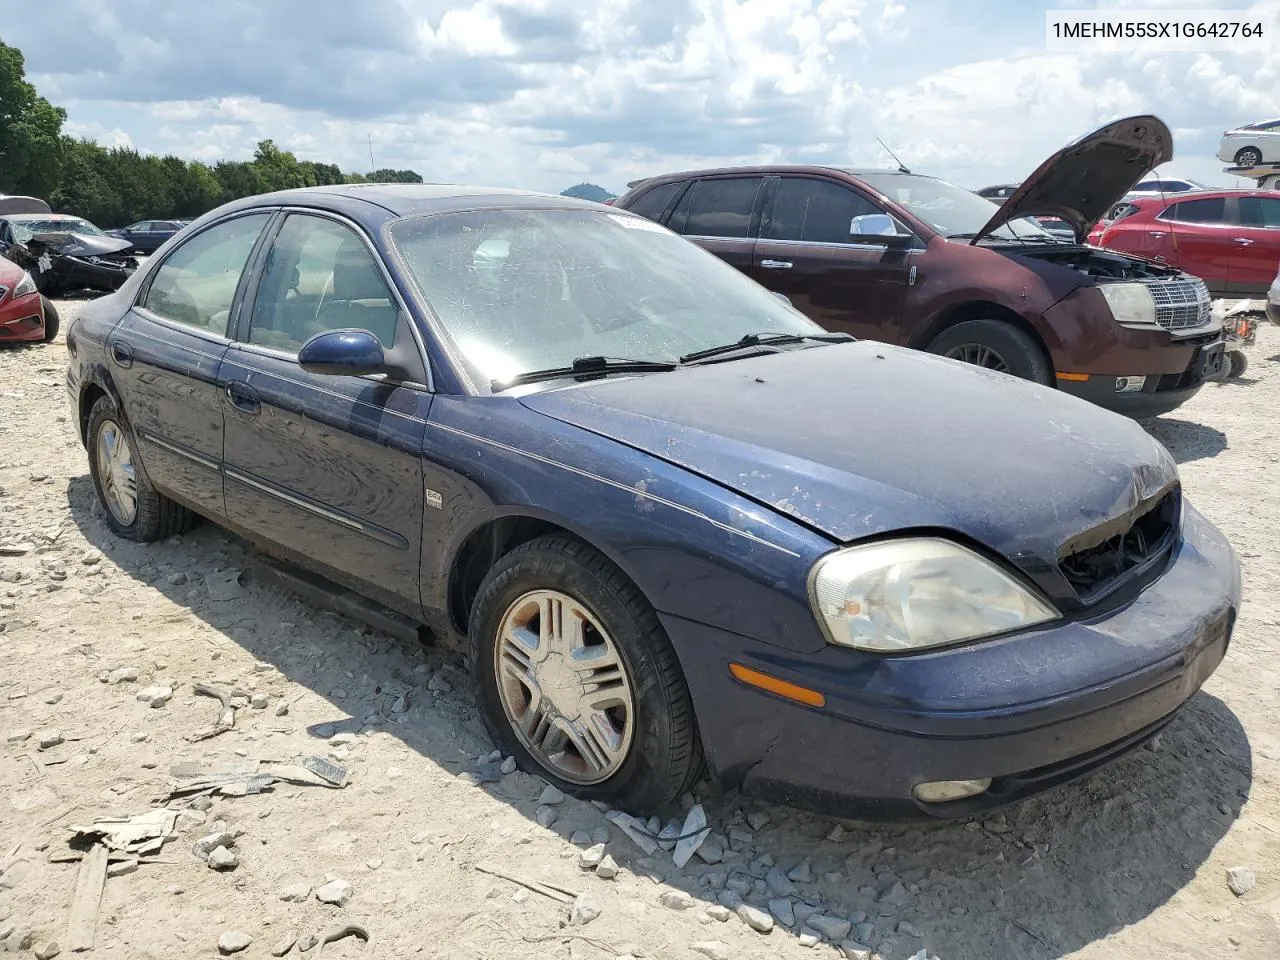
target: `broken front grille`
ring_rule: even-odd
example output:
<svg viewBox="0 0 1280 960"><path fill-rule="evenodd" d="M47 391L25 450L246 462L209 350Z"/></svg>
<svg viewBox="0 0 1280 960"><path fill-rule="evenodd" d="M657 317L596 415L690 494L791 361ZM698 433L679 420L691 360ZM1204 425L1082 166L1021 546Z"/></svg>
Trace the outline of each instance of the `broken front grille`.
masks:
<svg viewBox="0 0 1280 960"><path fill-rule="evenodd" d="M1125 527L1112 533L1099 542L1066 554L1059 559L1059 569L1081 600L1087 602L1111 590L1135 570L1148 568L1162 556L1167 556L1173 543L1180 507L1180 491L1173 488Z"/></svg>
<svg viewBox="0 0 1280 960"><path fill-rule="evenodd" d="M1149 281L1146 285L1154 301L1156 309L1156 322L1165 330L1178 331L1197 328L1211 322L1211 302L1207 287L1203 281L1197 278L1162 281Z"/></svg>

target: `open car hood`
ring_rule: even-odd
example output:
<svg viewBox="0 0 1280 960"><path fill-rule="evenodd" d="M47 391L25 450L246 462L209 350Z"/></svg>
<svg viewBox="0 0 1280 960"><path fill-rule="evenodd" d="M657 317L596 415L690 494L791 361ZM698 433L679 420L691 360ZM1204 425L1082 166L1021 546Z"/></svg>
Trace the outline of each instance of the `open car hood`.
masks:
<svg viewBox="0 0 1280 960"><path fill-rule="evenodd" d="M1031 216L1050 216L1059 218L1071 226L1078 241L1082 241L1089 229L1144 176L1173 157L1172 133L1164 122L1152 115L1141 115L1115 121L1074 141L1045 160L999 208L991 219L970 242L975 243L1011 220Z"/></svg>
<svg viewBox="0 0 1280 960"><path fill-rule="evenodd" d="M44 233L33 235L32 240L61 255L84 257L108 255L125 251L133 245L129 241L119 238L107 236L95 236L72 233Z"/></svg>

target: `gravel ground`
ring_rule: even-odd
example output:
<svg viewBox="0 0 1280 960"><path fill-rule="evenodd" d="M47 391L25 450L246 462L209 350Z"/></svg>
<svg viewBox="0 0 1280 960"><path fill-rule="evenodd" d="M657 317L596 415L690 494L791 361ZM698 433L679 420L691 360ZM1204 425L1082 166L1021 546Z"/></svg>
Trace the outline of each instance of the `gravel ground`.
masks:
<svg viewBox="0 0 1280 960"><path fill-rule="evenodd" d="M705 854L680 870L662 850L647 857L593 806L542 794L536 778L497 771L460 664L441 653L370 631L247 576L241 586L227 580L250 563L243 543L209 524L168 542L142 547L111 537L94 499L84 456L66 412L63 344L0 350L0 545L31 544L0 563L0 952L69 950L66 929L80 865L50 860L70 852L71 829L101 816L142 814L169 791L171 765L192 760L214 768L324 756L351 771L343 789L283 784L256 795L216 797L179 817L176 836L149 863L112 867L101 897L94 955L113 958L210 957L248 945L238 956L267 957L293 937L302 944L351 922L366 927L375 945L348 938L304 954L327 957L554 958L859 957L858 941L895 960L926 951L943 959L1280 957L1280 606L1275 565L1280 537L1280 446L1270 401L1280 404L1280 329L1262 328L1244 380L1207 387L1185 408L1148 426L1178 457L1188 494L1235 542L1244 563L1246 601L1230 656L1161 741L1086 779L985 821L920 827L839 822L704 789L699 795L715 832ZM219 714L218 702L191 692L198 681L261 696L237 712L234 730L197 742ZM488 862L523 880L550 882L582 898L527 887L476 868ZM606 838L609 860L600 874L580 866L581 851ZM196 840L224 829L223 849L207 863L193 851ZM1250 869L1256 885L1238 897L1228 885L1228 870ZM723 909L739 896L762 912Z"/></svg>

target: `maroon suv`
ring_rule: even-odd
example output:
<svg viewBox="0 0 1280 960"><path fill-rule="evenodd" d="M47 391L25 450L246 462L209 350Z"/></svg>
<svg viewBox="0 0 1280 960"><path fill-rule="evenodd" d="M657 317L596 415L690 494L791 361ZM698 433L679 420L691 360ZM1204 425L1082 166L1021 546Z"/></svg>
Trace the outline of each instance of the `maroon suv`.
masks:
<svg viewBox="0 0 1280 960"><path fill-rule="evenodd" d="M1051 385L1132 417L1152 416L1173 410L1225 371L1220 323L1212 316L1209 293L1203 281L1159 262L1093 248L1082 243L1090 227L1147 172L1172 158L1172 136L1164 122L1143 115L1111 123L1049 157L994 213L991 201L939 179L898 171L864 171L822 166L743 167L668 174L637 182L615 205L649 217L696 242L779 294L827 329L925 350ZM1057 217L1071 226L1076 240L1054 236L1035 223L1033 216Z"/></svg>

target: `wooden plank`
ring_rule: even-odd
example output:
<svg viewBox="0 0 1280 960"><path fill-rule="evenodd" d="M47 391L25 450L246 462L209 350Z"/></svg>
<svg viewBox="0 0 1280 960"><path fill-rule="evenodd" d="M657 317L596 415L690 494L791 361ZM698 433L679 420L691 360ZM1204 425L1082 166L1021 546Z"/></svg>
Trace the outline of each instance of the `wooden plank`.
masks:
<svg viewBox="0 0 1280 960"><path fill-rule="evenodd" d="M92 950L94 945L96 922L104 886L108 861L107 847L99 843L94 845L81 862L67 929L67 945L70 952L80 952Z"/></svg>

